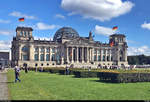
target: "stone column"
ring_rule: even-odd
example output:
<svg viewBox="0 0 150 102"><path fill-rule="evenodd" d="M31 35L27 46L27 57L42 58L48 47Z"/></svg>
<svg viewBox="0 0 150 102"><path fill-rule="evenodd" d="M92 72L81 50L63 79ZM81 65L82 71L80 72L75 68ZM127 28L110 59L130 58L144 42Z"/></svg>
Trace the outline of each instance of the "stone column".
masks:
<svg viewBox="0 0 150 102"><path fill-rule="evenodd" d="M18 54L19 52L18 60L22 60L22 53L21 55L22 49L21 51L22 47L23 46L19 45L19 49Z"/></svg>
<svg viewBox="0 0 150 102"><path fill-rule="evenodd" d="M107 61L107 49L104 51L106 51L105 54L105 61Z"/></svg>
<svg viewBox="0 0 150 102"><path fill-rule="evenodd" d="M126 58L124 59L127 63L127 48L125 48L124 57Z"/></svg>
<svg viewBox="0 0 150 102"><path fill-rule="evenodd" d="M96 49L96 60L98 63L98 49Z"/></svg>
<svg viewBox="0 0 150 102"><path fill-rule="evenodd" d="M109 50L109 61L111 61L111 50Z"/></svg>
<svg viewBox="0 0 150 102"><path fill-rule="evenodd" d="M62 50L60 50L61 56L61 64L64 64L64 52L65 50L63 46L61 46Z"/></svg>
<svg viewBox="0 0 150 102"><path fill-rule="evenodd" d="M91 48L89 48L89 63L91 60L91 56L90 58L91 54Z"/></svg>
<svg viewBox="0 0 150 102"><path fill-rule="evenodd" d="M40 61L40 47L38 47L38 61Z"/></svg>
<svg viewBox="0 0 150 102"><path fill-rule="evenodd" d="M29 46L29 60L32 61L34 60L34 48L32 44Z"/></svg>
<svg viewBox="0 0 150 102"><path fill-rule="evenodd" d="M71 63L75 62L73 61L74 57L73 50L74 48L72 46L71 52L71 56L72 54L71 59Z"/></svg>
<svg viewBox="0 0 150 102"><path fill-rule="evenodd" d="M82 63L84 63L84 47L82 47Z"/></svg>
<svg viewBox="0 0 150 102"><path fill-rule="evenodd" d="M87 47L87 58L86 56L87 60L87 63L89 63L89 47Z"/></svg>
<svg viewBox="0 0 150 102"><path fill-rule="evenodd" d="M68 64L69 62L69 56L68 51L69 53L68 48L67 46L66 51L66 56Z"/></svg>
<svg viewBox="0 0 150 102"><path fill-rule="evenodd" d="M51 62L51 58L52 54L51 55L52 51L51 53L51 48L49 48L49 53L50 57L49 55L50 59L50 63Z"/></svg>
<svg viewBox="0 0 150 102"><path fill-rule="evenodd" d="M79 62L78 57L79 53L77 52L79 52L79 48L77 46L76 50L77 58L77 64Z"/></svg>
<svg viewBox="0 0 150 102"><path fill-rule="evenodd" d="M103 61L103 50L102 48L100 52L101 54L101 61Z"/></svg>
<svg viewBox="0 0 150 102"><path fill-rule="evenodd" d="M46 48L44 46L44 61L46 61Z"/></svg>
<svg viewBox="0 0 150 102"><path fill-rule="evenodd" d="M94 48L92 48L91 51L91 60L93 63L94 59L93 56Z"/></svg>
<svg viewBox="0 0 150 102"><path fill-rule="evenodd" d="M120 56L119 52L119 48L118 48L117 52L116 56L117 54L117 60L119 63L120 59L119 56Z"/></svg>

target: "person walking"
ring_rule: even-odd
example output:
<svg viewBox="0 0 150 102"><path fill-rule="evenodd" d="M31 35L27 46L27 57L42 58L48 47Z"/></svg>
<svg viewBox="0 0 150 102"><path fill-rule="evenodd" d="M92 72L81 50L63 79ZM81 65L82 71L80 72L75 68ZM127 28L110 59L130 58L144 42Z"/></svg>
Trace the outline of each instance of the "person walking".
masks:
<svg viewBox="0 0 150 102"><path fill-rule="evenodd" d="M66 75L69 75L69 68L70 67L66 66Z"/></svg>
<svg viewBox="0 0 150 102"><path fill-rule="evenodd" d="M25 71L25 73L29 73L28 72L27 64L25 62L24 65L23 64Z"/></svg>
<svg viewBox="0 0 150 102"><path fill-rule="evenodd" d="M15 82L16 84L17 80L20 82L22 81L19 79L20 73L19 75L20 69L18 66L15 66L14 71L15 69Z"/></svg>
<svg viewBox="0 0 150 102"><path fill-rule="evenodd" d="M25 68L25 73L28 73L28 69L26 65Z"/></svg>

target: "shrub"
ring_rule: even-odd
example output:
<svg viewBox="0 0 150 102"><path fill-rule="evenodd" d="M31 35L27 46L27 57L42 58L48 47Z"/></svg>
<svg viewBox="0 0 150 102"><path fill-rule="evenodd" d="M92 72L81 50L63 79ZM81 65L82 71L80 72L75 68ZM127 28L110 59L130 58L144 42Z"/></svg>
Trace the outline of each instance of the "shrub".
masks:
<svg viewBox="0 0 150 102"><path fill-rule="evenodd" d="M98 76L98 72L92 71L74 71L74 73L75 77L79 78L83 78L96 77Z"/></svg>
<svg viewBox="0 0 150 102"><path fill-rule="evenodd" d="M120 83L124 83L139 82L150 82L150 73L112 73L104 72L100 72L99 75L100 80L102 81Z"/></svg>

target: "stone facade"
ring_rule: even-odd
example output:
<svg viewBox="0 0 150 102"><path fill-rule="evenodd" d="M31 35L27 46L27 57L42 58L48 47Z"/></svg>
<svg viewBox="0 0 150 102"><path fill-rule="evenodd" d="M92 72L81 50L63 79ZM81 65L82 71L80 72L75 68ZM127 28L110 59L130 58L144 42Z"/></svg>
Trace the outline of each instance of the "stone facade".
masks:
<svg viewBox="0 0 150 102"><path fill-rule="evenodd" d="M42 40L34 40L34 38L32 34L33 29L29 27L17 27L16 30L16 37L13 37L12 45L11 49L12 53L12 66L13 66L17 65L22 67L25 63L29 67L36 67L34 66L41 67L64 67L67 65L74 65L74 67L78 67L79 68L85 66L90 66L94 68L95 68L99 65L104 66L118 65L119 66L124 65L128 65L127 58L127 47L128 47L126 42L125 35L121 34L115 34L111 35L109 39L109 43L102 43L98 41L94 41L93 38L92 33L90 32L88 37L80 37L77 31L69 27L64 27L59 29L55 34L53 41L49 40L50 41Z"/></svg>

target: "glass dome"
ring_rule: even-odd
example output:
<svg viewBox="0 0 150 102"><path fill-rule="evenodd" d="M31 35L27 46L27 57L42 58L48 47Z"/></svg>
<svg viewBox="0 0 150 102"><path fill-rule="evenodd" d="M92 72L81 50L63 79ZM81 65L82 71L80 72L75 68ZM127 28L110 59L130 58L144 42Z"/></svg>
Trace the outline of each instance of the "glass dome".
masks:
<svg viewBox="0 0 150 102"><path fill-rule="evenodd" d="M59 28L61 29L57 30L54 36L54 41L56 41L62 38L63 37L64 38L68 38L66 39L70 38L74 38L79 37L79 35L77 31L70 27L62 27L64 28Z"/></svg>

